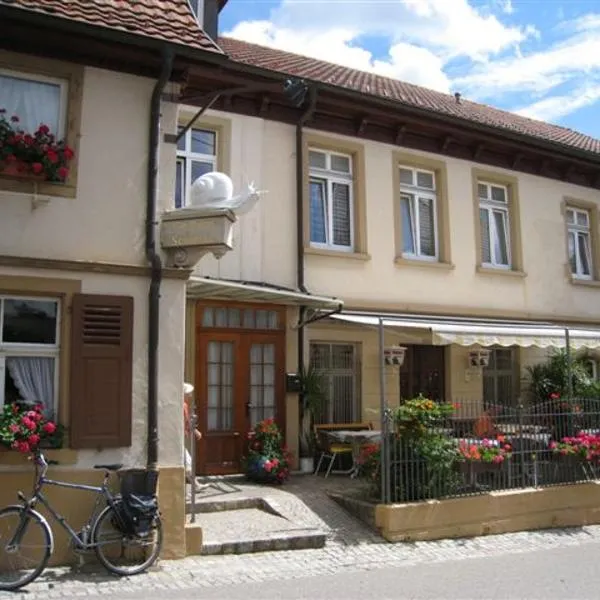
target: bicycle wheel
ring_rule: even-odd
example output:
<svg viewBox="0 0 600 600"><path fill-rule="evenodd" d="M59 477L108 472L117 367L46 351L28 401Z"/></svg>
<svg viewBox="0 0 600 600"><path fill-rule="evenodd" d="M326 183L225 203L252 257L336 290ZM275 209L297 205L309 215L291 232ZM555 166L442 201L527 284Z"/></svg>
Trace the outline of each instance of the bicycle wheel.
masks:
<svg viewBox="0 0 600 600"><path fill-rule="evenodd" d="M158 514L154 519L150 532L147 537L141 538L131 534L124 533L118 528L119 518L112 506L107 506L100 514L94 524L91 538L95 546L95 552L101 564L109 571L115 574L124 576L138 574L148 569L158 559L162 546L162 524Z"/></svg>
<svg viewBox="0 0 600 600"><path fill-rule="evenodd" d="M52 533L46 521L38 512L31 510L26 511L22 506L10 506L0 510L0 591L14 590L24 586L31 582L40 575L45 568L52 553L53 543ZM13 547L9 546L18 530L20 532Z"/></svg>

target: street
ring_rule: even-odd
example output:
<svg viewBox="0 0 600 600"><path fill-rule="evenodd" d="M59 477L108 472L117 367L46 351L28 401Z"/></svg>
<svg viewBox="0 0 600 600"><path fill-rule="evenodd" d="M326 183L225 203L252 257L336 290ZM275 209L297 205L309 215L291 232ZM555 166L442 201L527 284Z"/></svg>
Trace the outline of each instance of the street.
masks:
<svg viewBox="0 0 600 600"><path fill-rule="evenodd" d="M86 598L90 600L219 599L324 599L365 600L371 598L414 600L464 600L484 598L490 600L597 600L600 587L600 571L597 566L600 549L600 526L591 526L578 529L524 532L463 540L446 540L408 544L369 543L352 545L330 543L324 549L223 556L190 557L180 561L164 561L159 568L144 575L119 580L96 569L88 573L52 570L20 593L12 596L25 600Z"/></svg>
<svg viewBox="0 0 600 600"><path fill-rule="evenodd" d="M169 592L169 600L181 600L194 598L234 600L265 599L325 599L364 600L370 598L433 600L508 599L513 600L598 599L600 585L600 573L597 567L600 544L593 543L572 547L535 551L524 554L441 562L436 564L393 567L326 575L261 582L193 589ZM150 594L146 591L131 595L101 596L106 600L119 598L123 600L164 598L166 592L158 590Z"/></svg>

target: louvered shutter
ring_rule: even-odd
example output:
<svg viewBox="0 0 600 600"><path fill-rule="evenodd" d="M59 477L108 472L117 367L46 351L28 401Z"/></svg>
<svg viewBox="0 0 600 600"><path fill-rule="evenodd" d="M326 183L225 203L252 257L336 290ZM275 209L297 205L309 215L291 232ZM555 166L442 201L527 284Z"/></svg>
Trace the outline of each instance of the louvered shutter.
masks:
<svg viewBox="0 0 600 600"><path fill-rule="evenodd" d="M434 203L432 199L428 198L419 198L419 218L420 240L420 254L426 256L432 257L436 255L435 240Z"/></svg>
<svg viewBox="0 0 600 600"><path fill-rule="evenodd" d="M481 240L482 262L485 263L491 263L492 259L491 254L490 225L489 220L489 212L485 209L480 209Z"/></svg>
<svg viewBox="0 0 600 600"><path fill-rule="evenodd" d="M72 310L70 412L70 439L72 448L101 448L130 446L132 435L132 373L133 297L77 294L73 297Z"/></svg>
<svg viewBox="0 0 600 600"><path fill-rule="evenodd" d="M349 247L351 244L350 185L334 182L332 185L332 208L333 244L339 246L344 246Z"/></svg>

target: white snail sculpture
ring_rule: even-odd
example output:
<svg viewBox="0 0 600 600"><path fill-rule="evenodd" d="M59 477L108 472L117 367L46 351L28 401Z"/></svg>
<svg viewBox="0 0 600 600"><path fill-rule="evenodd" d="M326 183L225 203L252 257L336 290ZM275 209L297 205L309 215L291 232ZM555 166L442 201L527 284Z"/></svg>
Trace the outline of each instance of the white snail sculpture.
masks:
<svg viewBox="0 0 600 600"><path fill-rule="evenodd" d="M219 172L208 172L192 182L189 207L195 209L227 209L238 215L245 214L251 210L258 200L262 192L256 190L253 183L249 184L245 192L234 196L234 187L231 178L226 174Z"/></svg>

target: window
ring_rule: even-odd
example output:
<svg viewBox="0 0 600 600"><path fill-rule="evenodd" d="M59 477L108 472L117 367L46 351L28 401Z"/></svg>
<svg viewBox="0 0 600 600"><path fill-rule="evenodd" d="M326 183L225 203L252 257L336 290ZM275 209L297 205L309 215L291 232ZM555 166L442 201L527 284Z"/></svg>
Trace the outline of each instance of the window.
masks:
<svg viewBox="0 0 600 600"><path fill-rule="evenodd" d="M315 416L315 421L323 423L349 423L361 420L359 396L359 384L357 375L360 371L357 358L357 346L353 344L341 343L310 343L310 360L313 367L323 374L325 381L325 388L327 396L327 402L320 414Z"/></svg>
<svg viewBox="0 0 600 600"><path fill-rule="evenodd" d="M177 150L175 208L185 207L188 203L189 191L193 182L201 176L217 169L217 151L218 145L217 132L213 130L190 128L178 142Z"/></svg>
<svg viewBox="0 0 600 600"><path fill-rule="evenodd" d="M514 406L516 397L515 390L516 373L517 369L516 360L516 351L512 348L495 348L491 350L488 366L483 368L483 395L484 405L486 409L494 406Z"/></svg>
<svg viewBox="0 0 600 600"><path fill-rule="evenodd" d="M477 189L479 206L482 265L500 268L510 268L511 264L509 208L509 195L507 186L477 181Z"/></svg>
<svg viewBox="0 0 600 600"><path fill-rule="evenodd" d="M27 133L34 133L42 123L47 125L52 133L60 139L64 138L65 132L68 84L67 80L23 73L16 71L0 69L0 108L4 108L8 116L16 115L19 119L19 126Z"/></svg>
<svg viewBox="0 0 600 600"><path fill-rule="evenodd" d="M206 307L202 309L202 313L201 326L207 328L248 329L279 330L284 327L284 321L281 317L280 311L267 308L240 307L236 306L219 306L217 307Z"/></svg>
<svg viewBox="0 0 600 600"><path fill-rule="evenodd" d="M310 240L311 246L350 252L354 250L354 223L352 156L348 155L311 149L309 149L309 160Z"/></svg>
<svg viewBox="0 0 600 600"><path fill-rule="evenodd" d="M59 301L55 299L20 297L15 296L0 296L0 405L17 401L33 404L41 402L49 415L56 416L58 391L59 319Z"/></svg>
<svg viewBox="0 0 600 600"><path fill-rule="evenodd" d="M436 193L436 181L435 172L400 166L400 214L402 229L402 256L406 258L413 258L429 260L436 259L438 255Z"/></svg>
<svg viewBox="0 0 600 600"><path fill-rule="evenodd" d="M573 277L583 279L592 279L593 268L592 263L592 259L590 225L590 213L586 210L571 208L567 208L566 213L568 244L568 254L571 271Z"/></svg>

